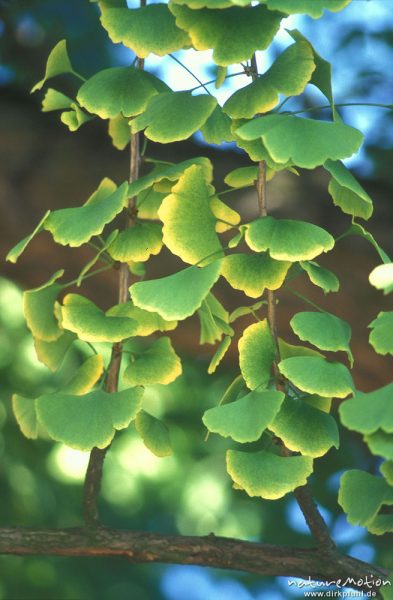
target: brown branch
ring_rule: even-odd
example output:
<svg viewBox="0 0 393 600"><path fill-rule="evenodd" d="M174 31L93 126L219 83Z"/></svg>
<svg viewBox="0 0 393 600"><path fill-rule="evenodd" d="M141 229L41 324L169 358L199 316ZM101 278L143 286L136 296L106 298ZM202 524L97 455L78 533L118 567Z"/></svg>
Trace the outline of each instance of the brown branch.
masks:
<svg viewBox="0 0 393 600"><path fill-rule="evenodd" d="M44 530L9 528L0 530L0 554L19 555L44 555L72 557L123 557L134 563L170 563L196 565L242 571L263 576L278 576L295 577L320 581L337 581L341 579L341 585L350 578L346 587L364 589L366 577L378 587L376 580L388 578L388 574L383 570L353 558L342 555L336 550L328 551L313 548L309 549L254 543L211 535L204 537L181 536L121 530L98 527L94 529L70 529Z"/></svg>

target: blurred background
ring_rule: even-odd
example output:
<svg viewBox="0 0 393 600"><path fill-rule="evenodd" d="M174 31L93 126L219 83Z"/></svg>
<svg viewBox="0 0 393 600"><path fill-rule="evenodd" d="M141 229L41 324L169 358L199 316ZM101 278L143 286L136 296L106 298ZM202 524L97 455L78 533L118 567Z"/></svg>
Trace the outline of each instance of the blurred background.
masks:
<svg viewBox="0 0 393 600"><path fill-rule="evenodd" d="M36 360L32 340L23 322L21 291L41 284L60 266L71 280L92 256L88 248L67 250L54 244L45 232L36 238L16 266L4 263L6 252L33 229L46 210L82 204L104 175L120 182L127 177L128 155L112 148L105 123L93 121L72 135L55 115L40 113L41 94L30 95L31 87L42 75L49 50L65 37L76 68L86 77L107 66L131 63L133 54L119 45L113 46L99 27L96 5L81 0L0 0L0 244L1 266L0 293L0 526L80 526L82 486L88 455L42 439L34 443L22 437L12 415L10 400L12 391L32 397L54 390L69 378L83 358L83 347L74 346L60 372L53 376ZM232 489L225 471L224 454L229 442L212 435L205 444L201 416L206 409L215 405L236 373L236 348L228 356L216 374L208 377L206 370L214 349L198 345L198 319L190 318L172 336L175 347L185 358L184 375L169 386L152 386L148 391L148 409L169 424L175 455L160 459L151 455L132 429L118 434L106 461L101 506L103 519L109 526L192 535L214 534L288 545L309 543L303 519L291 497L274 502L253 500ZM284 579L273 580L188 566L135 566L121 560L0 557L0 600L88 600L92 599L183 600L282 600L296 593ZM259 67L263 71L291 40L284 28L299 28L334 67L335 102L393 103L393 16L390 0L356 0L339 14L326 13L320 22L303 16L287 19L270 52L258 54ZM368 285L368 274L381 260L364 239L352 237L339 242L332 256L322 257L321 264L333 268L341 282L340 292L326 297L300 277L292 287L348 321L353 327L354 378L359 389L368 391L391 381L392 360L377 355L368 344L367 324L390 303ZM315 495L337 543L348 554L393 569L393 546L388 536L373 538L362 527L349 527L337 504L338 481L343 470L352 467L378 472L378 461L370 455L358 436L344 432L341 449L318 461L312 483ZM375 213L368 227L388 254L392 255L393 113L380 108L348 107L340 111L345 120L367 134L363 152L347 162L375 202ZM323 169L296 175L279 173L268 186L271 214L313 221L339 236L349 225L349 219L334 207L327 191L328 179ZM161 147L148 143L148 155L174 162L202 154L214 160L217 187L222 189L223 176L235 167L249 165L248 159L229 145L208 148L198 134L190 141ZM175 90L195 87L196 83L175 61L151 56L145 66L165 79ZM105 308L116 302L116 273L107 272L86 282L82 292ZM288 323L293 313L308 308L296 297L282 291L279 296L279 335L294 343ZM215 78L208 66L209 53L179 52L175 54L203 81ZM257 213L255 193L249 191L225 197L247 220ZM292 99L287 105L289 111L327 103L310 85L303 99ZM172 272L178 261L164 253L153 260L147 276ZM241 302L242 295L221 284L216 295L230 310ZM230 79L219 92L220 102L247 80L244 76ZM72 94L76 82L60 77L55 87ZM314 114L320 118L330 118L326 109ZM242 329L249 323L244 318L240 323Z"/></svg>

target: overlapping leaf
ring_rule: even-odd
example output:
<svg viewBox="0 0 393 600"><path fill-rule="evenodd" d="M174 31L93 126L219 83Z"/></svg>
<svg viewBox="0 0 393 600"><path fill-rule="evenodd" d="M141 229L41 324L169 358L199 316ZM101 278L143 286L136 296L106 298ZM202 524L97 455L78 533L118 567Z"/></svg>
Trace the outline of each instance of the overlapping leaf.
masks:
<svg viewBox="0 0 393 600"><path fill-rule="evenodd" d="M229 314L222 305L212 293L209 293L203 301L201 307L198 312L201 328L200 343L203 344L207 343L212 344L221 339L223 335L234 336L234 331L229 324Z"/></svg>
<svg viewBox="0 0 393 600"><path fill-rule="evenodd" d="M51 371L56 371L61 365L68 350L76 337L72 332L64 331L55 341L47 341L37 338L34 339L34 343L37 357L39 361L46 365Z"/></svg>
<svg viewBox="0 0 393 600"><path fill-rule="evenodd" d="M141 262L147 261L151 255L156 255L160 252L163 243L162 236L162 229L160 223L149 223L137 222L132 226L122 231L111 244L108 250L113 259L122 262L128 262L132 261Z"/></svg>
<svg viewBox="0 0 393 600"><path fill-rule="evenodd" d="M337 292L339 289L339 281L335 274L329 270L321 266L317 263L313 261L301 261L300 264L301 268L306 272L311 282L315 285L321 288L324 292L326 294L330 292Z"/></svg>
<svg viewBox="0 0 393 600"><path fill-rule="evenodd" d="M49 88L46 93L43 100L42 105L42 112L48 112L60 110L70 109L73 104L73 100L55 89Z"/></svg>
<svg viewBox="0 0 393 600"><path fill-rule="evenodd" d="M182 372L181 362L173 348L169 337L160 337L149 346L146 350L132 354L131 362L124 372L124 379L126 383L132 386L150 384L168 384L175 380Z"/></svg>
<svg viewBox="0 0 393 600"><path fill-rule="evenodd" d="M234 138L231 128L232 121L228 115L223 112L221 106L217 105L216 107L205 123L201 128L201 131L205 140L209 144L214 144L219 145L223 142L231 142Z"/></svg>
<svg viewBox="0 0 393 600"><path fill-rule="evenodd" d="M290 162L297 166L312 169L325 163L328 159L335 160L349 157L359 150L363 137L360 131L341 122L328 122L302 118L291 115L277 115L273 114L254 119L237 129L237 133L242 139L250 141L261 139L269 154L275 162L284 164Z"/></svg>
<svg viewBox="0 0 393 600"><path fill-rule="evenodd" d="M275 355L273 339L266 319L251 325L245 329L242 336L239 341L239 362L242 375L248 387L252 390L261 387L267 387L271 376L271 370Z"/></svg>
<svg viewBox="0 0 393 600"><path fill-rule="evenodd" d="M58 339L63 332L60 328L54 313L54 308L55 302L63 286L55 282L64 274L64 270L59 270L46 283L39 287L31 290L25 291L23 295L23 310L27 324L33 335L38 338L47 342L51 342Z"/></svg>
<svg viewBox="0 0 393 600"><path fill-rule="evenodd" d="M34 399L28 398L13 393L12 400L12 409L16 420L23 435L29 439L37 439L38 435L38 424Z"/></svg>
<svg viewBox="0 0 393 600"><path fill-rule="evenodd" d="M345 472L341 479L338 499L339 503L347 515L349 522L353 525L360 525L369 528L373 523L383 505L393 506L393 487L389 485L384 479L359 470L352 470Z"/></svg>
<svg viewBox="0 0 393 600"><path fill-rule="evenodd" d="M168 456L172 454L172 450L169 433L168 429L164 423L144 410L141 410L137 415L135 421L135 427L142 438L146 446L151 452L157 456L162 457Z"/></svg>
<svg viewBox="0 0 393 600"><path fill-rule="evenodd" d="M177 325L177 321L168 321L164 319L156 312L151 312L138 307L131 302L126 302L128 303L119 304L112 307L106 312L107 316L127 317L137 322L137 327L134 334L136 336L147 336L157 331L169 331L175 329Z"/></svg>
<svg viewBox="0 0 393 600"><path fill-rule="evenodd" d="M210 207L212 212L217 220L215 227L216 233L223 233L232 229L240 224L241 218L240 214L234 210L221 200L218 196L214 196L210 202Z"/></svg>
<svg viewBox="0 0 393 600"><path fill-rule="evenodd" d="M348 400L340 405L339 411L342 423L348 428L364 434L371 434L380 429L388 433L393 433L393 382L381 388L369 393L365 393L357 391L352 399Z"/></svg>
<svg viewBox="0 0 393 600"><path fill-rule="evenodd" d="M391 354L393 355L393 311L384 312L382 311L375 320L372 321L369 326L372 330L369 337L370 344L374 347L375 351L382 355Z"/></svg>
<svg viewBox="0 0 393 600"><path fill-rule="evenodd" d="M290 15L299 13L308 15L314 18L319 18L322 16L325 9L335 12L340 11L352 1L350 0L262 0L260 1L265 2L270 10L278 10Z"/></svg>
<svg viewBox="0 0 393 600"><path fill-rule="evenodd" d="M290 262L276 260L270 257L267 253L252 255L243 253L239 253L226 256L223 261L222 272L223 276L233 288L240 290L250 297L257 298L261 296L265 289L275 290L280 288L290 267Z"/></svg>
<svg viewBox="0 0 393 600"><path fill-rule="evenodd" d="M227 453L227 470L234 482L250 496L256 496L272 500L280 498L300 486L305 485L309 476L312 472L313 466L312 458L303 456L283 457L264 451L249 453L230 450Z"/></svg>
<svg viewBox="0 0 393 600"><path fill-rule="evenodd" d="M100 378L104 369L104 365L102 355L95 354L90 357L82 364L68 383L62 389L62 393L78 395L79 396L84 394L91 390Z"/></svg>
<svg viewBox="0 0 393 600"><path fill-rule="evenodd" d="M353 362L353 359L349 343L351 338L351 329L348 323L334 315L326 312L299 312L291 319L290 324L295 334L303 341L309 342L321 350L334 351L343 351L347 353L350 361Z"/></svg>
<svg viewBox="0 0 393 600"><path fill-rule="evenodd" d="M372 199L353 176L349 170L339 161L328 160L324 165L325 169L333 176L329 184L329 192L333 199L334 204L339 207L344 213L365 219L369 219L372 215L373 209Z"/></svg>
<svg viewBox="0 0 393 600"><path fill-rule="evenodd" d="M311 260L323 252L327 252L333 248L334 244L334 238L327 232L323 229L313 224L301 221L278 219L269 216L259 218L249 224L246 230L245 237L247 243L250 248L256 252L260 252L268 250L271 257L277 260L288 261L293 262L298 261Z"/></svg>
<svg viewBox="0 0 393 600"><path fill-rule="evenodd" d="M230 346L232 341L232 337L228 335L225 335L218 346L216 351L213 356L210 362L207 370L208 374L213 374L216 370L219 365L226 354Z"/></svg>
<svg viewBox="0 0 393 600"><path fill-rule="evenodd" d="M278 365L280 372L296 386L301 390L311 394L317 394L323 397L331 397L344 398L354 391L354 385L349 371L343 364L336 362L329 362L323 358L310 356L303 357L294 357L282 360Z"/></svg>
<svg viewBox="0 0 393 600"><path fill-rule="evenodd" d="M388 459L393 460L393 436L391 433L387 433L381 430L375 432L364 437L364 440L373 454Z"/></svg>
<svg viewBox="0 0 393 600"><path fill-rule="evenodd" d="M108 133L112 141L113 146L119 150L123 150L130 143L131 137L131 132L129 124L127 119L120 115L116 117L109 120L108 127Z"/></svg>

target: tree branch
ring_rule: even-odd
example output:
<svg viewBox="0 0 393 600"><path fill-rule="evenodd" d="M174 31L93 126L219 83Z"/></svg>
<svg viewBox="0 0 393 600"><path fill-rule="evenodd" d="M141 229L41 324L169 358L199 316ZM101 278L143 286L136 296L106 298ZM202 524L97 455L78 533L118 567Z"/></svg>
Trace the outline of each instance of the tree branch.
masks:
<svg viewBox="0 0 393 600"><path fill-rule="evenodd" d="M196 565L242 571L263 576L278 576L295 577L320 581L334 581L343 586L345 581L349 579L346 586L356 589L371 589L365 586L366 577L377 590L379 579L388 579L388 574L383 570L353 558L342 555L336 550L328 551L312 548L306 549L254 543L211 535L203 537L164 535L154 533L138 532L98 527L94 529L62 529L52 530L8 528L0 529L0 554L15 555L45 555L71 557L123 557L134 563L170 563Z"/></svg>

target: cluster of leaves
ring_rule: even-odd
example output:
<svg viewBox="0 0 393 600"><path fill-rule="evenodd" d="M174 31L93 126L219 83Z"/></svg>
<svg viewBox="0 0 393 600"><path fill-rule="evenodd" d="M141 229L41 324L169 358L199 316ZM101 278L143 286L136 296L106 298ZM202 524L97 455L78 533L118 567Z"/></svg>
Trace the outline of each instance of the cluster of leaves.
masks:
<svg viewBox="0 0 393 600"><path fill-rule="evenodd" d="M291 321L292 332L315 348L277 341L262 313L264 290L275 291L302 273L327 294L339 290L338 277L315 262L319 255L331 251L336 241L330 233L312 223L264 216L248 222L220 198L213 185L213 165L204 157L173 164L147 159L150 171L129 184L104 179L83 206L47 212L33 233L12 249L7 258L14 263L35 234L47 229L58 244L76 247L90 243L98 250L76 281L62 283L63 270L57 272L42 286L24 293L25 318L34 338L38 358L52 370L59 369L66 351L79 338L95 351L65 388L33 400L15 394L13 408L23 434L34 439L43 427L50 437L81 450L107 447L116 432L133 422L148 448L160 456L171 452L166 425L142 409L144 386L170 383L182 373L181 361L165 332L172 330L183 320L197 312L201 326L200 343L218 344L208 369L213 374L234 340L233 322L252 314L256 321L243 330L238 343L240 372L216 407L209 409L202 418L208 430L243 445L227 451L227 469L235 488L266 499L277 499L305 483L314 469L314 460L339 445L338 426L330 412L332 399L354 397L341 405L342 424L364 434L371 451L387 459L380 478L352 470L343 477L339 501L353 523L365 525L376 534L393 530L393 516L378 514L383 504L393 504L393 414L389 404L393 385L366 395L356 390L348 367L342 360L328 360L322 352L344 352L353 366L350 324L323 310L299 312ZM114 147L124 149L142 130L146 139L164 144L184 140L200 130L207 143L233 142L250 157L250 165L227 173L224 193L256 185L261 162L269 180L281 171L322 167L330 174L329 192L335 205L353 218L346 235L360 235L374 245L385 264L372 273L371 282L391 292L393 286L391 261L367 230L355 220L371 218L371 199L341 161L358 151L363 137L359 131L343 123L335 107L331 82L331 67L299 31L288 31L291 44L261 76L252 69L254 52L268 48L287 14L304 13L319 19L325 9L339 11L351 0L264 0L254 6L247 0L176 0L130 9L124 0L100 0L101 23L113 42L121 42L141 59L153 53L163 56L181 49L212 50L217 72L215 87L221 87L230 64L251 61L245 68L253 80L233 94L222 107L205 85L176 93L156 77L134 65L104 69L87 80L74 71L63 40L50 53L44 78L33 89L40 90L49 79L61 74L74 75L82 82L74 99L49 87L43 101L43 111L61 111L61 120L72 132L96 117L106 120ZM106 263L105 269L124 262L135 276L144 278L130 286L130 299L104 312L91 300L77 293L63 294L68 286L81 285L98 260ZM319 121L280 111L279 99L301 94L309 83L317 87L332 105L332 120ZM125 358L119 391L110 393L104 389L107 371L102 352L105 345L121 343ZM188 265L170 276L145 281L145 264L164 247ZM393 313L381 313L371 325L370 343L382 354L393 353L391 330ZM212 291L220 277L255 301L229 313ZM121 232L109 226L118 214L128 211L133 198L133 225ZM283 381L277 390L276 370Z"/></svg>

